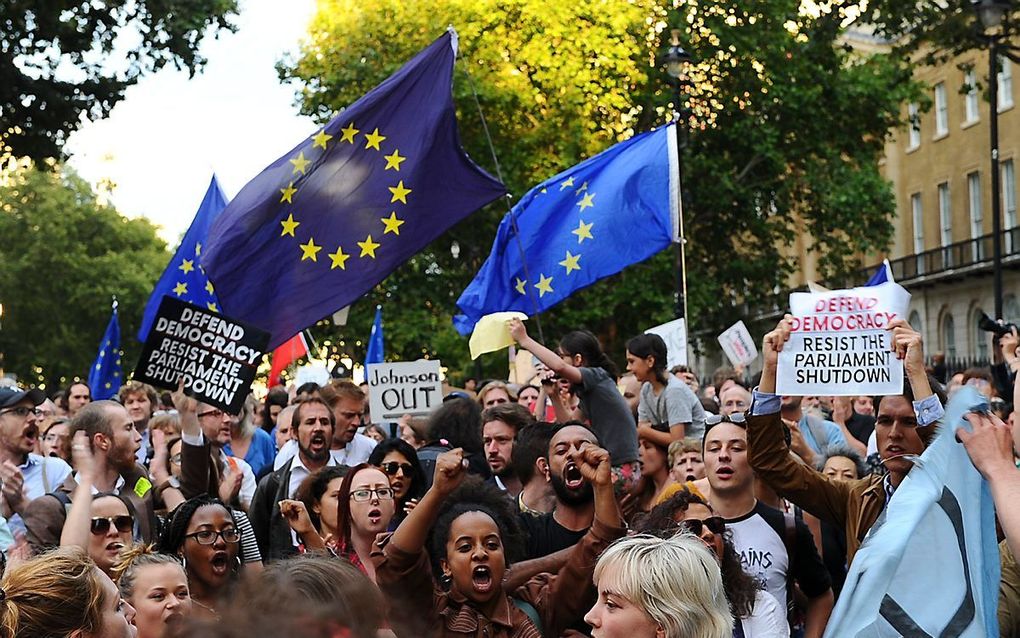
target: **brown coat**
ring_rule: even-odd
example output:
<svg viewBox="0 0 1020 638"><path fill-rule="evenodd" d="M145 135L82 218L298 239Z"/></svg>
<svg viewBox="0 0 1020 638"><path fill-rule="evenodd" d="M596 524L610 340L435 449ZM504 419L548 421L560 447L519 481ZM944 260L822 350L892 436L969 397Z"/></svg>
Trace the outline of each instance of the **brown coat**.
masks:
<svg viewBox="0 0 1020 638"><path fill-rule="evenodd" d="M885 507L886 495L881 476L872 475L855 481L834 481L794 458L786 445L781 417L778 413L748 417L747 430L749 462L756 475L779 494L816 517L845 530L847 546L847 564L851 562L867 533Z"/></svg>
<svg viewBox="0 0 1020 638"><path fill-rule="evenodd" d="M558 636L572 624L578 622L595 601L596 593L592 578L596 559L608 545L625 534L625 529L605 525L596 520L588 532L578 543L557 575L539 574L514 592L513 596L534 606L542 622L542 634L537 630L527 615L504 594L491 618L484 615L458 594L442 591L434 585L427 552L407 553L384 541L381 551L373 552L377 584L392 604L390 625L399 638L417 638L421 636L440 638L540 638L544 636Z"/></svg>
<svg viewBox="0 0 1020 638"><path fill-rule="evenodd" d="M23 516L27 532L27 541L35 554L59 546L62 529L66 519L67 509L62 501L48 493L32 501L28 506ZM142 542L155 542L158 531L158 523L155 515L154 490L149 480L147 470L142 466L137 464L132 471L123 475L125 482L120 495L130 503L137 521ZM72 473L55 491L66 495L69 502L77 485Z"/></svg>

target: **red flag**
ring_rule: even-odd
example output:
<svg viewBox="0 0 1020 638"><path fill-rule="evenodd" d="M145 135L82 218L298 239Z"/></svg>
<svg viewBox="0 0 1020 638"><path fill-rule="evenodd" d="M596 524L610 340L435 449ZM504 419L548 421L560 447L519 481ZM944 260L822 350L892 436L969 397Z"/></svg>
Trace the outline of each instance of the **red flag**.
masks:
<svg viewBox="0 0 1020 638"><path fill-rule="evenodd" d="M272 363L267 385L271 388L280 383L280 375L285 368L300 358L308 355L309 351L303 333L299 333L275 349L272 355Z"/></svg>

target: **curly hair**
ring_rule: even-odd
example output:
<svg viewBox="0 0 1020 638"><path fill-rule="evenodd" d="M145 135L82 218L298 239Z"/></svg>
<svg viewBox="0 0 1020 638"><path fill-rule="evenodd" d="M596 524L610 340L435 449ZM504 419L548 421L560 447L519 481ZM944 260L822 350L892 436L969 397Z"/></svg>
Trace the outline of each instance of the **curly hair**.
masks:
<svg viewBox="0 0 1020 638"><path fill-rule="evenodd" d="M723 553L719 560L725 593L737 618L745 618L751 615L758 589L757 583L753 577L744 570L734 547L731 533L728 529L723 536ZM637 522L635 532L650 534L665 538L671 537L678 532L678 524L674 517L680 511L686 512L690 504L699 504L712 509L705 500L685 489L655 507Z"/></svg>
<svg viewBox="0 0 1020 638"><path fill-rule="evenodd" d="M463 514L471 512L480 512L489 516L496 524L500 534L507 567L524 556L524 538L514 505L501 490L478 477L469 475L464 481L444 502L439 511L429 539L429 554L433 564L434 573L440 573L440 560L447 559L446 546L453 522Z"/></svg>
<svg viewBox="0 0 1020 638"><path fill-rule="evenodd" d="M226 510L232 522L237 526L233 511L219 499L205 494L201 494L183 502L169 514L160 533L159 540L156 546L158 552L176 556L184 544L188 525L197 510L202 507L212 505L221 507Z"/></svg>
<svg viewBox="0 0 1020 638"><path fill-rule="evenodd" d="M458 398L445 401L431 413L427 430L429 441L438 441L445 438L452 447L461 447L467 452L479 454L483 454L484 450L481 432L481 408L478 403L469 399Z"/></svg>

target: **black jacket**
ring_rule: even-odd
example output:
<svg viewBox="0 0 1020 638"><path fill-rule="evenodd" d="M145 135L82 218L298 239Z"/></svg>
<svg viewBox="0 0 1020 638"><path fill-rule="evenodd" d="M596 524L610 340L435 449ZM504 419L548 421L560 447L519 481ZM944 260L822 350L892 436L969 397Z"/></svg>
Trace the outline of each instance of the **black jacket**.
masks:
<svg viewBox="0 0 1020 638"><path fill-rule="evenodd" d="M279 501L291 498L288 490L290 482L292 462L288 462L285 466L264 477L259 482L251 503L248 514L253 526L259 549L265 562L280 560L294 555L298 553L293 544L290 526L280 512Z"/></svg>

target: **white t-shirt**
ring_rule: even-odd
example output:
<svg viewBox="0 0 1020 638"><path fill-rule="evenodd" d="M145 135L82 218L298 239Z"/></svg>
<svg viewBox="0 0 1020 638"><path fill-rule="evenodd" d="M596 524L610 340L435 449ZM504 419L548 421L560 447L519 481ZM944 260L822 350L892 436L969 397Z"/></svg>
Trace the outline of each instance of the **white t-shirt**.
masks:
<svg viewBox="0 0 1020 638"><path fill-rule="evenodd" d="M780 605L773 595L763 590L759 590L756 595L753 611L749 617L740 619L745 638L789 638L790 632L785 607Z"/></svg>
<svg viewBox="0 0 1020 638"><path fill-rule="evenodd" d="M331 457L334 465L342 465L353 466L367 461L377 443L374 439L356 432L352 441L342 449L331 451ZM274 461L274 471L278 470L283 467L297 454L298 444L296 440L291 439L284 444L279 451Z"/></svg>

